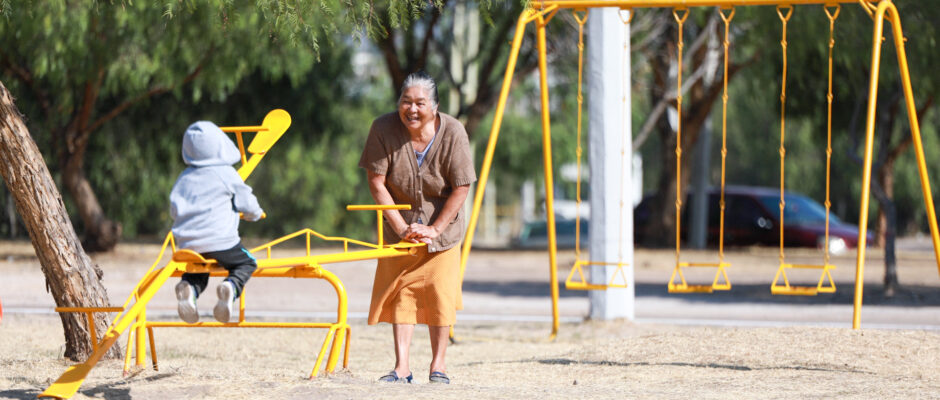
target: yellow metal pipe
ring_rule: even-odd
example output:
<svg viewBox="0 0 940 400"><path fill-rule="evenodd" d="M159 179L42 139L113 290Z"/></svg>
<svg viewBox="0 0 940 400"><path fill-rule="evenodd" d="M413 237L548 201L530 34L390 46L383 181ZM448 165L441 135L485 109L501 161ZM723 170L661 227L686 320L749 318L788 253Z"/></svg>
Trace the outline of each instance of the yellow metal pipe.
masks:
<svg viewBox="0 0 940 400"><path fill-rule="evenodd" d="M553 320L550 338L555 339L559 328L557 266L556 233L553 199L553 178L551 134L548 85L547 81L546 44L545 20L540 15L537 19L537 43L539 55L539 64L541 95L541 119L543 131L543 162L546 198L546 212L548 239L551 298L552 296L552 314Z"/></svg>
<svg viewBox="0 0 940 400"><path fill-rule="evenodd" d="M236 138L238 149L240 153L241 157L241 163L243 164L247 163L247 156L244 144L243 136L241 130L236 133Z"/></svg>
<svg viewBox="0 0 940 400"><path fill-rule="evenodd" d="M344 369L348 368L349 356L349 351L351 343L351 327L347 326L346 329L346 337L344 350L344 354L343 367ZM451 325L451 329L453 328Z"/></svg>
<svg viewBox="0 0 940 400"><path fill-rule="evenodd" d="M137 320L138 322L136 326L136 364L139 368L145 364L146 356L146 308L143 308L138 315Z"/></svg>
<svg viewBox="0 0 940 400"><path fill-rule="evenodd" d="M132 328L128 333L127 338L127 342L124 360L122 372L125 377L129 374L130 369L131 357L131 353L133 350L133 340L135 329Z"/></svg>
<svg viewBox="0 0 940 400"><path fill-rule="evenodd" d="M614 7L625 8L660 8L664 7L673 8L702 7L720 7L724 8L749 5L753 6L800 5L807 5L814 4L819 5L845 3L858 3L860 0L592 0L533 0L530 5L536 8L554 6L561 8L573 8L577 9L586 8ZM876 0L872 3L877 3L882 0Z"/></svg>
<svg viewBox="0 0 940 400"><path fill-rule="evenodd" d="M939 274L940 272L940 235L938 231L937 220L921 137L918 119L916 113L917 108L914 99L904 42L903 30L901 24L900 17L896 8L892 3L888 3L887 7L889 17L892 24L895 45L908 113L909 123L914 144L914 149L916 156L923 194L928 216L928 223L930 228Z"/></svg>
<svg viewBox="0 0 940 400"><path fill-rule="evenodd" d="M43 392L38 397L70 398L75 394L91 369L110 348L129 325L133 323L139 313L146 307L146 303L154 296L158 289L170 276L176 267L172 261L168 266L160 270L153 281L157 284L152 288L148 288L133 306L127 311L120 318L103 336L102 343L84 363L74 365L70 367L51 385Z"/></svg>
<svg viewBox="0 0 940 400"><path fill-rule="evenodd" d="M208 327L215 328L313 328L318 329L329 328L337 324L336 323L322 322L315 323L311 322L250 322L248 321L235 323L235 322L226 323L214 322L199 322L191 324L177 321L162 321L158 322L148 322L147 325L154 328L204 328Z"/></svg>
<svg viewBox="0 0 940 400"><path fill-rule="evenodd" d="M231 133L254 132L261 132L268 131L268 128L263 126L232 126L230 127L219 127L224 132Z"/></svg>
<svg viewBox="0 0 940 400"><path fill-rule="evenodd" d="M378 205L374 205L370 204L368 205L347 205L347 210L353 211L368 210L411 210L411 204Z"/></svg>
<svg viewBox="0 0 940 400"><path fill-rule="evenodd" d="M498 139L503 115L511 86L516 63L525 31L528 18L535 12L528 8L520 14L511 48L502 86L496 108L488 142L481 168L467 230L461 254L460 275L460 282L462 283L470 250L472 243L487 182L492 164L493 156Z"/></svg>
<svg viewBox="0 0 940 400"><path fill-rule="evenodd" d="M340 279L336 275L329 271L321 269L323 279L327 281L332 285L336 292L338 300L337 313L337 318L336 325L342 327L336 333L335 339L333 343L332 348L326 367L326 373L332 373L338 360L342 343L346 336L347 319L348 309L348 302L346 290Z"/></svg>
<svg viewBox="0 0 940 400"><path fill-rule="evenodd" d="M158 365L155 344L155 340L153 331L152 327L147 326L147 329L152 359L154 371L158 371Z"/></svg>
<svg viewBox="0 0 940 400"><path fill-rule="evenodd" d="M94 316L92 312L85 312L87 324L88 325L91 342L93 350L97 345L97 336L95 324Z"/></svg>
<svg viewBox="0 0 940 400"><path fill-rule="evenodd" d="M861 190L859 226L856 267L856 277L853 307L853 329L860 329L860 320L864 283L864 267L867 236L868 211L870 191L872 157L878 89L884 19L885 12L890 3L885 1L878 6L874 20L874 26L868 110L866 121L866 137L864 153L863 178Z"/></svg>
<svg viewBox="0 0 940 400"><path fill-rule="evenodd" d="M331 327L328 331L325 338L314 364L313 370L312 370L309 378L312 379L316 377L321 364L326 353L326 349L329 344L335 333L335 328Z"/></svg>

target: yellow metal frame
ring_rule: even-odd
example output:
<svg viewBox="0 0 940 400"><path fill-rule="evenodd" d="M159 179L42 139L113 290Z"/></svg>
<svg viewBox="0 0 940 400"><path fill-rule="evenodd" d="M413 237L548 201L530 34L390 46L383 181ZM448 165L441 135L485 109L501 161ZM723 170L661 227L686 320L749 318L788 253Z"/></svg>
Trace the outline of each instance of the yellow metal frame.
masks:
<svg viewBox="0 0 940 400"><path fill-rule="evenodd" d="M546 82L545 24L560 9L585 9L603 7L617 7L623 9L650 8L664 8L686 9L690 7L712 7L727 8L741 6L816 5L859 4L874 20L872 47L871 74L866 124L866 142L860 203L859 240L857 252L853 328L860 328L868 207L870 193L872 154L877 98L877 94L884 26L886 20L891 23L921 182L939 273L940 269L940 240L921 140L905 50L903 31L897 9L891 0L626 0L606 0L589 1L567 0L533 0L528 8L519 16L484 156L466 237L462 248L461 279L463 278L489 175L512 80L526 27L530 22L536 22L541 90L544 170L546 187L552 187L551 151L548 101L548 88ZM559 326L555 222L552 190L547 190L546 197L552 312L553 319L551 337L556 336Z"/></svg>
<svg viewBox="0 0 940 400"><path fill-rule="evenodd" d="M771 285L771 293L777 295L815 295L819 293L833 293L837 290L830 272L836 267L830 264L818 265L805 265L784 263L780 265ZM786 271L790 269L822 269L821 275L816 286L801 286L791 285L787 276ZM782 276L784 283L779 285L779 280Z"/></svg>
<svg viewBox="0 0 940 400"><path fill-rule="evenodd" d="M310 378L316 377L325 357L326 361L324 372L332 373L339 359L340 346L346 341L342 367L348 367L349 337L350 328L347 322L347 298L345 289L338 277L324 268L323 264L413 255L421 244L403 243L381 246L352 239L326 236L309 229L305 229L249 250L252 254L265 251L267 258L258 258L258 267L252 277L311 278L323 279L329 282L336 292L338 302L336 322L327 323L289 322L250 322L245 320L245 301L247 289L240 298L238 321L229 323L207 322L188 324L181 322L151 322L146 319L146 305L163 286L170 277L178 277L185 273L208 273L212 276L227 276L228 272L211 260L206 260L196 253L186 250L177 250L171 232L167 235L157 259L137 285L122 307L64 307L55 309L60 312L84 312L90 316L92 312L120 312L99 343L92 333L94 352L84 363L73 365L38 397L70 398L76 392L89 372L126 329L130 326L124 366L124 374L129 373L132 354L136 355L136 365L143 368L146 357L145 338L149 338L153 369L158 369L153 329L157 327L278 328L321 328L329 330L315 362ZM288 240L304 235L307 244L305 256L297 257L274 258L270 255L273 247ZM319 255L310 254L310 237L317 237L329 241L343 241L344 252ZM169 248L171 259L165 267L157 268ZM347 246L351 243L366 246L367 250L349 251Z"/></svg>
<svg viewBox="0 0 940 400"><path fill-rule="evenodd" d="M684 262L680 261L681 247L681 217L682 195L681 181L682 161L682 89L683 57L684 42L683 37L683 26L689 15L689 10L685 8L677 8L673 10L673 16L678 26L677 53L677 83L676 87L677 115L676 168L675 233L675 265L667 285L667 292L672 293L711 293L717 290L726 291L731 289L731 284L726 269L731 264L724 261L724 227L725 205L724 199L725 187L725 171L727 151L726 147L727 139L728 78L729 54L730 43L729 38L730 24L736 11L733 7L725 8L719 7L718 12L724 23L725 27L723 42L724 52L722 111L723 115L722 124L722 154L721 172L719 249L717 262ZM715 275L711 284L688 284L682 269L690 267L699 268L716 268ZM679 282L675 282L678 276Z"/></svg>
<svg viewBox="0 0 940 400"><path fill-rule="evenodd" d="M826 192L825 207L826 211L824 241L824 262L820 265L797 265L785 262L784 242L785 176L784 172L786 155L785 140L787 67L787 24L793 13L793 7L777 6L777 12L782 24L782 38L781 42L782 56L782 85L780 99L781 104L780 119L781 132L780 137L780 198L779 207L780 211L779 236L779 267L771 286L771 293L777 295L793 295L814 296L820 293L835 293L836 287L830 271L836 267L830 263L829 235L830 210L831 206L830 197L832 141L832 105L834 97L833 92L833 55L835 43L834 35L835 23L841 11L841 4L830 5L823 5L823 9L829 21L828 64L826 173ZM817 269L821 270L820 276L816 286L803 286L791 285L786 271L790 269ZM784 280L784 285L778 283L781 276Z"/></svg>
<svg viewBox="0 0 940 400"><path fill-rule="evenodd" d="M606 290L610 288L627 288L628 281L623 267L630 265L623 262L622 237L617 242L621 244L618 250L618 262L609 262L585 260L581 258L580 236L581 216L580 212L582 203L581 192L582 175L581 170L583 149L581 144L582 140L583 95L582 84L583 73L584 27L588 17L588 10L572 10L572 14L579 26L578 86L577 97L578 108L577 113L577 146L576 150L577 162L577 171L576 194L577 213L575 221L575 261L565 281L565 288L569 290ZM588 282L584 274L583 266L615 266L616 268L610 280L605 284L593 284ZM625 139L621 149L621 195L623 192L623 186L625 171ZM619 16L624 25L624 30L628 31L630 22L634 14L632 10L620 10L628 12L628 17L624 18L622 11ZM624 115L630 115L625 95L623 99ZM622 219L625 203L621 197L619 212ZM626 56L627 42L630 38L627 33L624 44L624 59ZM629 129L624 125L624 135L630 135ZM629 90L629 82L624 82L624 91ZM619 233L622 236L622 228ZM573 279L577 276L578 280Z"/></svg>
<svg viewBox="0 0 940 400"><path fill-rule="evenodd" d="M57 312L84 312L88 319L93 352L85 362L71 366L38 397L69 398L75 394L90 371L117 340L123 332L129 328L123 373L129 373L132 355L136 356L136 366L143 367L146 359L146 347L145 338L149 340L153 369L158 369L153 327L272 328L327 328L327 333L310 374L311 379L316 377L325 358L324 372L329 373L334 371L343 347L343 368L348 367L350 327L347 322L348 304L345 288L337 276L324 268L324 264L414 255L421 244L408 243L384 244L382 236L382 209L410 209L410 205L349 205L347 210L375 210L378 215L378 233L377 244L344 237L327 236L310 229L301 230L249 250L251 253L264 252L265 256L258 259L258 266L252 277L308 278L324 279L332 285L337 295L337 319L333 322L322 323L300 322L251 322L245 320L245 301L247 290L239 299L239 321L230 323L208 322L189 324L181 322L155 322L146 320L146 308L149 302L170 277L178 277L185 273L208 273L212 276L227 276L228 272L216 264L215 260L207 260L197 253L187 250L177 250L172 232L167 234L156 260L144 275L121 307L58 307ZM264 155L290 125L290 117L284 110L274 110L266 116L261 126L236 127L222 127L223 131L235 133L243 163L239 172L243 179L248 177ZM305 238L306 250L305 256L274 258L271 251L277 245L301 236ZM312 236L330 242L342 242L343 252L317 255L311 254L310 243ZM119 312L99 342L94 326L93 316L94 312ZM246 152L242 132L258 132ZM163 268L159 268L168 249L171 255L170 260ZM365 250L350 251L350 244L366 248Z"/></svg>

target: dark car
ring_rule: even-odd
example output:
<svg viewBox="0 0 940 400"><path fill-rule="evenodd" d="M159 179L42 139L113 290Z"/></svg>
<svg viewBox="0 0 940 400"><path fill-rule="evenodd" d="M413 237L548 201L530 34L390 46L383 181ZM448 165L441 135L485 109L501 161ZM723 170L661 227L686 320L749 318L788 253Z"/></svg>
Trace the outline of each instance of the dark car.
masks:
<svg viewBox="0 0 940 400"><path fill-rule="evenodd" d="M511 246L515 248L528 249L542 249L547 248L547 224L545 220L538 220L525 223L518 236L512 239ZM574 248L576 240L575 236L576 228L576 220L570 219L556 218L556 240L557 248ZM580 223L580 242L582 248L586 249L588 245L588 226L589 222L583 218Z"/></svg>
<svg viewBox="0 0 940 400"><path fill-rule="evenodd" d="M728 186L725 190L725 227L724 242L726 246L746 246L753 245L778 246L780 241L779 224L779 210L780 192L778 188L735 186ZM784 224L784 245L788 247L813 247L822 248L825 244L825 230L826 212L824 207L816 201L806 196L792 192L786 192L785 197ZM858 227L844 222L830 211L829 220L829 249L834 252L857 246ZM709 192L708 215L708 244L717 247L720 230L719 188L712 188ZM650 222L652 197L646 197L634 210L635 238L637 243L645 243L643 235L645 228ZM684 203L681 230L682 240L687 240L689 221L688 217L691 201L690 195ZM869 232L869 242L872 236Z"/></svg>

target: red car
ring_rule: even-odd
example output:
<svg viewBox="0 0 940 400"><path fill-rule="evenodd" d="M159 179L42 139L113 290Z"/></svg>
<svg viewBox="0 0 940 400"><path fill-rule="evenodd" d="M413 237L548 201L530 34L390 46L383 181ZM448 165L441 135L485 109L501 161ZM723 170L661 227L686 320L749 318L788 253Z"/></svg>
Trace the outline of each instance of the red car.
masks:
<svg viewBox="0 0 940 400"><path fill-rule="evenodd" d="M735 186L728 186L725 190L725 231L724 242L726 246L743 246L754 245L779 246L779 209L780 193L778 188ZM801 194L786 191L785 198L784 223L784 245L790 247L812 247L823 248L825 244L825 208L818 202ZM831 251L836 252L857 246L858 229L856 225L845 223L830 211L829 220L829 247ZM718 241L720 216L719 209L719 188L712 188L709 192L708 219L708 243L717 247ZM645 243L643 235L644 227L650 223L650 202L654 200L648 196L634 210L635 237L637 243ZM691 204L691 196L688 196L683 208L682 239L687 240L689 224L688 213ZM868 241L872 241L872 234L868 233Z"/></svg>

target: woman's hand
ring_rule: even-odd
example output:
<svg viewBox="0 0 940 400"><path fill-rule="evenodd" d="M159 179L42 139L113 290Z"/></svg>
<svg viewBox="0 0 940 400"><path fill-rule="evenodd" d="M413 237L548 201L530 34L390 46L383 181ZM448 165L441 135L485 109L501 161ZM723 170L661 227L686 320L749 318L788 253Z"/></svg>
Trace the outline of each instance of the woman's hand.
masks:
<svg viewBox="0 0 940 400"><path fill-rule="evenodd" d="M417 223L413 223L404 230L400 236L405 240L415 243L420 243L431 244L433 239L440 235L440 233L435 227Z"/></svg>

